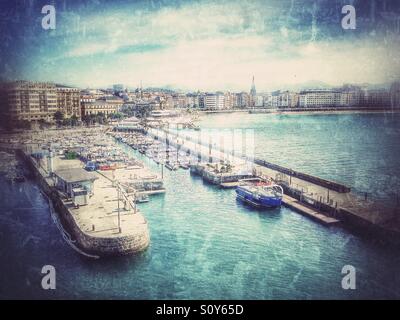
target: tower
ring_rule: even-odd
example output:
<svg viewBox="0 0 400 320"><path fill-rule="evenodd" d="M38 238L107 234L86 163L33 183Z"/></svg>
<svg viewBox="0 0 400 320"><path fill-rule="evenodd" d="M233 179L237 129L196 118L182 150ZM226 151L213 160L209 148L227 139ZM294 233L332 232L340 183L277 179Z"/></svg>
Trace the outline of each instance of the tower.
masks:
<svg viewBox="0 0 400 320"><path fill-rule="evenodd" d="M257 96L256 95L256 90L255 85L254 76L253 74L252 83L251 89L250 91L250 95L253 97Z"/></svg>
<svg viewBox="0 0 400 320"><path fill-rule="evenodd" d="M257 99L256 94L256 90L255 85L254 76L253 74L252 83L252 84L250 92L250 107L255 107L256 99Z"/></svg>

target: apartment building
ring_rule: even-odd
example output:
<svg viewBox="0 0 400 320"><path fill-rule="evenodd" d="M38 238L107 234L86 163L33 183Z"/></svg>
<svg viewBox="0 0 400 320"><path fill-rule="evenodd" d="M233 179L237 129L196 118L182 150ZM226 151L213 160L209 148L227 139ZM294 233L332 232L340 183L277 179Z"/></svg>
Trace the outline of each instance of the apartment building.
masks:
<svg viewBox="0 0 400 320"><path fill-rule="evenodd" d="M74 116L80 119L81 115L80 108L80 89L76 88L61 86L56 86L57 102L57 109L63 113L66 118L71 118L69 117Z"/></svg>
<svg viewBox="0 0 400 320"><path fill-rule="evenodd" d="M204 96L204 108L209 109L215 110L219 110L224 109L224 100L225 102L224 95L221 93L209 93Z"/></svg>
<svg viewBox="0 0 400 320"><path fill-rule="evenodd" d="M96 115L100 113L101 113L107 116L115 113L119 112L124 102L123 99L113 96L114 97L110 97L99 99L93 102L83 102L81 108L81 114L83 118L83 116L92 115Z"/></svg>
<svg viewBox="0 0 400 320"><path fill-rule="evenodd" d="M340 91L321 89L316 89L314 90L305 90L300 92L299 97L299 106L304 108L321 107L329 107L340 106L341 100L341 93Z"/></svg>
<svg viewBox="0 0 400 320"><path fill-rule="evenodd" d="M11 121L19 121L23 120L30 121L37 121L41 120L48 121L52 121L54 113L58 110L57 103L57 96L56 87L53 83L41 82L17 81L4 84L2 90L2 99L5 106L5 114L9 117Z"/></svg>

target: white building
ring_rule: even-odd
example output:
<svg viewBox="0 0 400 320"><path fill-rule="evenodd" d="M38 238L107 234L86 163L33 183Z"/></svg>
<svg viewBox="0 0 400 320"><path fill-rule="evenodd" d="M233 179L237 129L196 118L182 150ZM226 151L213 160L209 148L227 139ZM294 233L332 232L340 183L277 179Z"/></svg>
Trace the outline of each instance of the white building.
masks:
<svg viewBox="0 0 400 320"><path fill-rule="evenodd" d="M212 109L217 110L224 109L224 100L225 102L224 95L222 94L206 94L204 98L204 107L207 109Z"/></svg>
<svg viewBox="0 0 400 320"><path fill-rule="evenodd" d="M335 107L341 105L341 92L339 91L323 89L317 89L313 90L306 90L300 92L299 101L299 106L307 108L318 107Z"/></svg>

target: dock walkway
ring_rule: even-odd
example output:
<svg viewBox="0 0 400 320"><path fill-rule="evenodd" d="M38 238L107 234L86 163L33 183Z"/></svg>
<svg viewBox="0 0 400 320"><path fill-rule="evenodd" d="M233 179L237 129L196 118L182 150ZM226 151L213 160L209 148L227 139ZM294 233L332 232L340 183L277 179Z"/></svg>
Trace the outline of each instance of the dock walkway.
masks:
<svg viewBox="0 0 400 320"><path fill-rule="evenodd" d="M396 212L399 211L398 204L394 207L389 207L358 195L353 192L340 192L297 177L291 176L281 172L258 164L252 163L257 175L270 177L280 184L284 185L288 188L296 193L301 195L301 198L306 199L309 204L297 201L296 206L301 206L305 208L303 211L311 217L318 217L321 211L316 209L312 212L308 211L314 204L316 208L323 207L328 208L330 212L335 212L335 216L339 219L354 220L353 218L357 218L357 220L372 226L382 227L386 229L400 234L400 219L396 219ZM194 139L179 135L167 130L162 130L153 128L149 128L146 132L150 135L159 139L168 139L171 145L178 146L180 150L184 151L188 150L193 153L201 155L203 159L207 159L211 158L216 161L229 159L231 163L239 165L244 165L248 163L248 159L244 159L232 154L231 150L226 150L222 151L214 146L211 148L203 143L194 141ZM222 185L226 188L235 187L235 183ZM294 205L292 201L289 205Z"/></svg>
<svg viewBox="0 0 400 320"><path fill-rule="evenodd" d="M334 218L330 217L323 213L316 210L316 209L309 207L302 203L298 201L298 200L287 195L284 195L282 201L283 205L296 211L306 216L323 224L327 226L332 226L330 225L338 224L340 221Z"/></svg>

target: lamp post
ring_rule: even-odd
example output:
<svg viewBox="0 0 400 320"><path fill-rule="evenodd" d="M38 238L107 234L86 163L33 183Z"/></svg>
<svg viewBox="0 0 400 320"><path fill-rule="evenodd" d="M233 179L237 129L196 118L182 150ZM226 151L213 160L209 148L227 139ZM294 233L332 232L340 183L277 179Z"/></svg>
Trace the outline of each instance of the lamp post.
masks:
<svg viewBox="0 0 400 320"><path fill-rule="evenodd" d="M119 202L120 198L120 193L119 184L117 184L117 188L118 204L118 229L120 234L121 232L120 216L120 206Z"/></svg>

